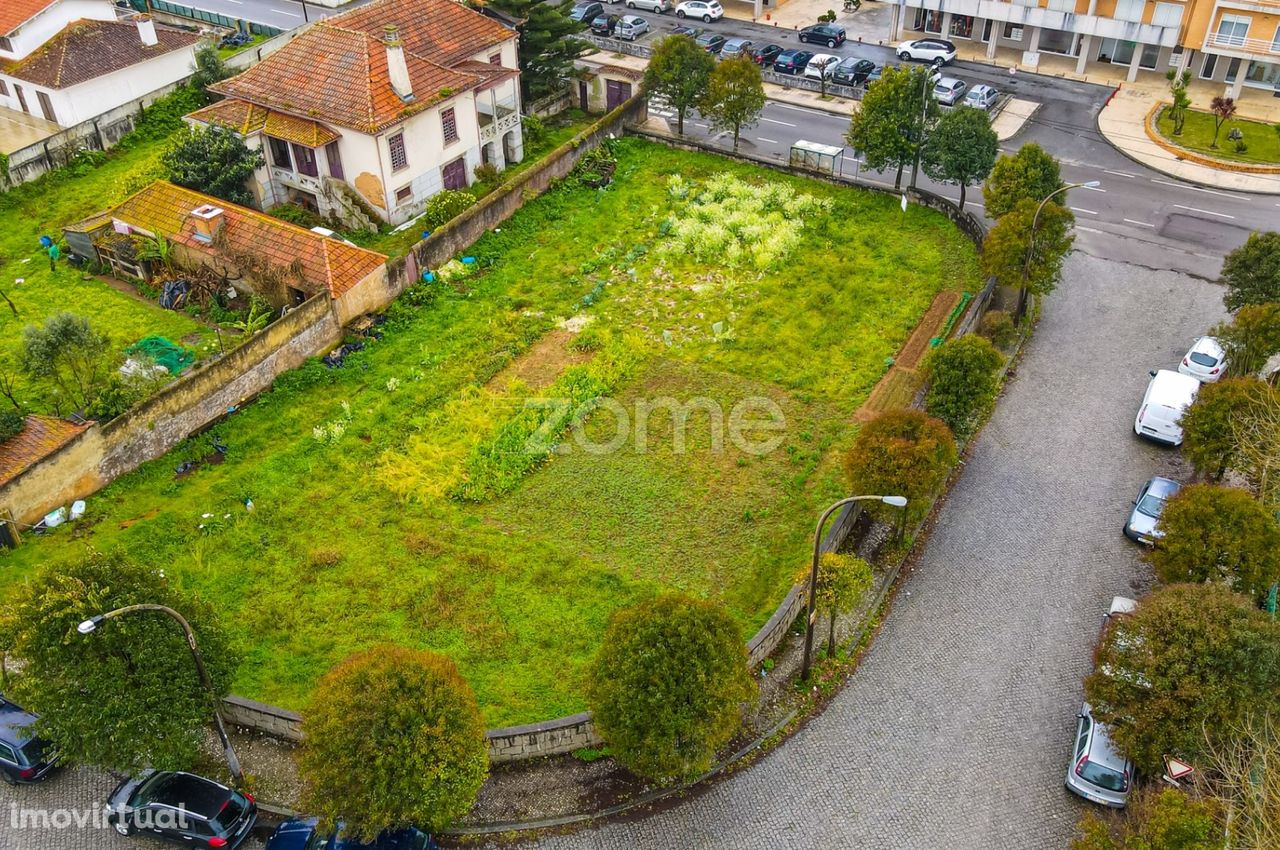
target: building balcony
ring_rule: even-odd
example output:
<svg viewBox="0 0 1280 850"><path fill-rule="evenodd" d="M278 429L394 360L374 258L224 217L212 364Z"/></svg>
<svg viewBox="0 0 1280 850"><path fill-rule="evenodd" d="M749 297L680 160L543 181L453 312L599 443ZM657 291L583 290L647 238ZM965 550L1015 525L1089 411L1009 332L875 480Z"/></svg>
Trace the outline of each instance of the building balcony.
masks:
<svg viewBox="0 0 1280 850"><path fill-rule="evenodd" d="M909 5L943 12L1014 24L1026 28L1033 27L1168 47L1176 46L1178 42L1178 28L1158 26L1095 15L1080 14L1001 0L907 0Z"/></svg>
<svg viewBox="0 0 1280 850"><path fill-rule="evenodd" d="M318 176L311 176L276 166L271 166L271 177L282 185L300 189L313 193L319 193L322 189L322 179Z"/></svg>
<svg viewBox="0 0 1280 850"><path fill-rule="evenodd" d="M1280 62L1280 37L1272 40L1225 35L1212 32L1205 37L1203 49L1208 52L1256 61L1273 62Z"/></svg>

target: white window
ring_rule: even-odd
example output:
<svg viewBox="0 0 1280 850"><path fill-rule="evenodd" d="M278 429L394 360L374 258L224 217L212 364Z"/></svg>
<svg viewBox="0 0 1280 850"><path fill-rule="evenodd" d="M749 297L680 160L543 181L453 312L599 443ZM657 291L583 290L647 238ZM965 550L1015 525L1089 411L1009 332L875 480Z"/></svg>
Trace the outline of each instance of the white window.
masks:
<svg viewBox="0 0 1280 850"><path fill-rule="evenodd" d="M1013 41L1022 41L1023 35L1023 29L1020 25L1016 25L1011 22L1006 22L1004 27L1003 34L1003 38Z"/></svg>
<svg viewBox="0 0 1280 850"><path fill-rule="evenodd" d="M1213 41L1216 46L1243 46L1250 24L1250 18L1242 16L1222 15Z"/></svg>
<svg viewBox="0 0 1280 850"><path fill-rule="evenodd" d="M1118 20L1134 22L1141 22L1145 4L1145 0L1117 0L1116 8L1114 14L1114 18Z"/></svg>
<svg viewBox="0 0 1280 850"><path fill-rule="evenodd" d="M1272 42L1272 52L1280 52L1280 26L1278 26Z"/></svg>
<svg viewBox="0 0 1280 850"><path fill-rule="evenodd" d="M1157 2L1151 23L1156 26L1167 27L1179 27L1183 14L1183 7L1180 3Z"/></svg>
<svg viewBox="0 0 1280 850"><path fill-rule="evenodd" d="M1048 7L1050 10L1070 13L1074 13L1076 8L1076 0L1049 0Z"/></svg>

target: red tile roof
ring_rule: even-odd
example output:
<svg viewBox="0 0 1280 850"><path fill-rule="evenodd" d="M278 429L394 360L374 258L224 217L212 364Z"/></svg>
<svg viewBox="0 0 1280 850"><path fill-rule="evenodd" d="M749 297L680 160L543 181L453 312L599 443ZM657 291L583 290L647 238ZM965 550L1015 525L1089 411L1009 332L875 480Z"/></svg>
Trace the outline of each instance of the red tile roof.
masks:
<svg viewBox="0 0 1280 850"><path fill-rule="evenodd" d="M162 234L173 241L210 256L221 256L233 264L235 255L251 254L283 269L292 269L297 262L301 277L293 282L309 295L326 289L331 298L337 298L387 262L387 257L285 222L260 212L239 206L163 181L157 181L123 202L110 213L111 217L150 234ZM223 209L223 226L219 237L213 244L197 239L192 211L207 204ZM85 230L90 228L74 225L68 229ZM96 216L86 221L91 222L101 217Z"/></svg>
<svg viewBox="0 0 1280 850"><path fill-rule="evenodd" d="M36 415L30 415L25 418L25 428L12 438L0 444L0 486L6 484L37 463L55 452L89 427L92 423L78 425L55 417Z"/></svg>
<svg viewBox="0 0 1280 850"><path fill-rule="evenodd" d="M492 19L453 0L376 0L328 21L344 28L380 36L388 24L399 27L399 35L406 51L444 66L449 67L478 53L515 37L515 32Z"/></svg>
<svg viewBox="0 0 1280 850"><path fill-rule="evenodd" d="M155 24L158 43L153 46L143 45L136 23L83 19L72 23L27 57L10 65L6 71L8 75L51 89L64 89L195 44L200 39L197 34Z"/></svg>
<svg viewBox="0 0 1280 850"><path fill-rule="evenodd" d="M0 5L0 35L7 35L51 5L57 0L5 0Z"/></svg>
<svg viewBox="0 0 1280 850"><path fill-rule="evenodd" d="M226 99L191 113L185 117L201 122L225 126L242 135L262 131L271 136L312 148L318 148L338 139L340 135L329 128L313 120L300 118L235 99Z"/></svg>

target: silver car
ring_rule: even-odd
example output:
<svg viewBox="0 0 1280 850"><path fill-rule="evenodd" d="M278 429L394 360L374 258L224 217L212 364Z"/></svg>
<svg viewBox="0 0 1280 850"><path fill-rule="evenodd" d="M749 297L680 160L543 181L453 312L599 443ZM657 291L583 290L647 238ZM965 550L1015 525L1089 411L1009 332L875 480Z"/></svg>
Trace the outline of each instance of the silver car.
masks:
<svg viewBox="0 0 1280 850"><path fill-rule="evenodd" d="M1065 784L1073 792L1097 804L1122 809L1126 804L1132 785L1133 767L1131 762L1117 751L1110 739L1107 727L1092 716L1090 706L1086 701L1078 714L1078 723L1072 762L1067 769Z"/></svg>
<svg viewBox="0 0 1280 850"><path fill-rule="evenodd" d="M651 30L646 20L638 16L632 15L624 15L621 18L615 30L615 34L619 38L627 40L633 40Z"/></svg>
<svg viewBox="0 0 1280 850"><path fill-rule="evenodd" d="M628 9L643 9L654 13L661 14L671 10L673 7L672 0L627 0L626 5Z"/></svg>
<svg viewBox="0 0 1280 850"><path fill-rule="evenodd" d="M1158 531L1156 527L1167 500L1179 491L1180 483L1157 475L1144 484L1133 504L1133 509L1124 527L1124 534L1135 542L1151 545L1164 534Z"/></svg>
<svg viewBox="0 0 1280 850"><path fill-rule="evenodd" d="M936 83L933 93L934 98L942 105L953 106L964 97L968 85L964 81L948 77L943 77Z"/></svg>

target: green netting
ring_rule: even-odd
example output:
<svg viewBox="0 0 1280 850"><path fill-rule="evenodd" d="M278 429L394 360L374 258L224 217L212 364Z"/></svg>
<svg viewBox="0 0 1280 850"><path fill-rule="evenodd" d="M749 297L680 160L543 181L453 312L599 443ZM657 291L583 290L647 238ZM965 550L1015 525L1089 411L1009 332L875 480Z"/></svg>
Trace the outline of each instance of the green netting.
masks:
<svg viewBox="0 0 1280 850"><path fill-rule="evenodd" d="M173 375L177 375L194 361L195 357L193 352L174 343L166 338L159 336L147 336L125 350L127 356L141 356L165 368Z"/></svg>

